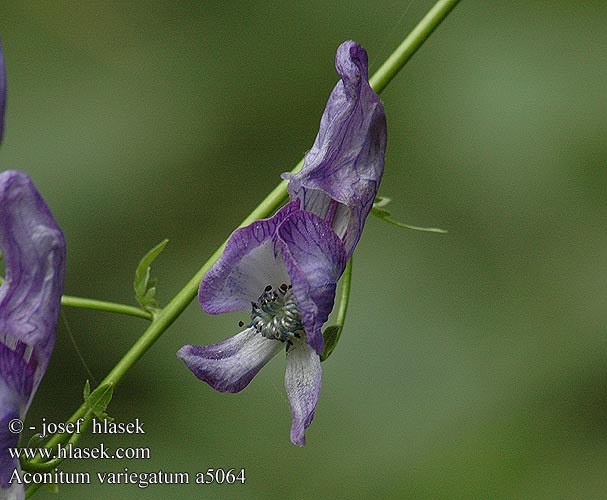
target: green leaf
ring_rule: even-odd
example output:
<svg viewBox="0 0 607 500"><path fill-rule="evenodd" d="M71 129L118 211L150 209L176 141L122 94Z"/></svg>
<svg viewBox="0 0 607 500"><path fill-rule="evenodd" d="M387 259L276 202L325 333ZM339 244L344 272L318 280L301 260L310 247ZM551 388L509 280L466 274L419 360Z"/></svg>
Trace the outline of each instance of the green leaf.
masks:
<svg viewBox="0 0 607 500"><path fill-rule="evenodd" d="M136 270L134 284L135 298L142 308L158 307L158 303L155 297L157 279L150 279L151 271L151 264L164 249L169 239L165 239L149 251L141 260Z"/></svg>
<svg viewBox="0 0 607 500"><path fill-rule="evenodd" d="M91 390L89 381L87 378L83 391L83 397L86 402L89 398Z"/></svg>
<svg viewBox="0 0 607 500"><path fill-rule="evenodd" d="M414 226L397 221L391 218L391 212L383 208L385 206L391 201L390 198L384 197L377 197L371 210L371 214L388 223L400 228L422 232L427 232L443 234L447 233L447 231L439 228L430 228Z"/></svg>
<svg viewBox="0 0 607 500"><path fill-rule="evenodd" d="M381 219L384 219L390 216L391 212L387 210L382 208L378 208L374 206L372 208L371 214Z"/></svg>
<svg viewBox="0 0 607 500"><path fill-rule="evenodd" d="M374 201L373 206L375 208L381 208L387 205L391 202L391 198L379 196L377 196Z"/></svg>
<svg viewBox="0 0 607 500"><path fill-rule="evenodd" d="M39 433L38 434L34 434L28 441L27 446L27 448L43 448L45 439L41 437L43 435Z"/></svg>
<svg viewBox="0 0 607 500"><path fill-rule="evenodd" d="M320 358L321 362L325 361L331 354L335 348L339 340L343 327L342 325L331 325L326 328L323 332L325 346Z"/></svg>
<svg viewBox="0 0 607 500"><path fill-rule="evenodd" d="M84 399L91 410L99 419L107 419L109 418L105 412L113 396L113 384L105 384L98 387ZM87 381L85 388L85 395L87 392L87 385L89 393L90 392L90 386Z"/></svg>

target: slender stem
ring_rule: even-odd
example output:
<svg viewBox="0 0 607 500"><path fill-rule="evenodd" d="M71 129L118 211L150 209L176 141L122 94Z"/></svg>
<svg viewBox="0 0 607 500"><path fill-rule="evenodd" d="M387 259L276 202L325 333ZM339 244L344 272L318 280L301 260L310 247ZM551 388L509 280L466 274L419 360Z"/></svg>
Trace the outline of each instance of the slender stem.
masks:
<svg viewBox="0 0 607 500"><path fill-rule="evenodd" d="M167 305L157 313L149 327L103 380L99 385L109 384L114 386L123 378L126 373L145 353L183 311L195 297L201 280L209 269L221 255L226 244L227 239L204 264L201 268ZM277 209L287 199L287 181L282 181L241 224L240 227L247 225L261 218L267 217ZM75 422L88 413L88 406L85 401L70 418L67 422ZM45 447L52 448L64 440L64 435L56 434L46 443ZM40 485L31 484L26 491L26 499L35 493ZM303 161L302 159L293 170L293 173L301 168Z"/></svg>
<svg viewBox="0 0 607 500"><path fill-rule="evenodd" d="M206 273L220 256L225 246L225 241L192 278L164 308L158 311L149 327L103 380L99 385L109 384L114 386L123 378L126 373L144 354L190 303L195 298L200 282ZM287 181L282 181L241 224L241 227L249 224L261 218L266 217L276 210L287 198ZM88 407L84 402L80 407L70 418L67 422L75 422L86 414ZM61 435L57 434L46 443L47 448L55 446L61 441ZM300 168L303 160L293 169L293 173Z"/></svg>
<svg viewBox="0 0 607 500"><path fill-rule="evenodd" d="M325 339L325 346L320 358L322 363L331 355L338 343L343 330L349 302L352 271L352 266L353 258L351 257L347 263L341 279L341 286L339 296L339 303L337 311L335 324L329 327L322 332Z"/></svg>
<svg viewBox="0 0 607 500"><path fill-rule="evenodd" d="M370 79L370 84L377 93L381 93L388 84L396 75L400 70L410 59L432 33L454 8L459 2L459 0L439 0L428 12L424 17Z"/></svg>
<svg viewBox="0 0 607 500"><path fill-rule="evenodd" d="M38 456L28 461L22 459L21 464L22 469L32 472L39 472L48 471L56 467L62 463L64 459L59 457L56 457L46 461L45 462L39 454ZM93 418L93 411L88 411L87 415L83 422L79 433L67 434L60 434L63 438L61 442L62 443L66 442L65 447L70 445L75 446L78 442L81 435L85 432ZM57 447L54 447L55 456L57 453ZM34 484L34 491L38 489Z"/></svg>
<svg viewBox="0 0 607 500"><path fill-rule="evenodd" d="M22 470L43 472L48 471L56 467L62 463L64 459L62 458L55 458L45 462L41 462L40 457L36 457L27 463L21 463ZM57 452L57 447L58 443L64 443L68 438L66 445L72 444L74 446L77 444L81 436L87 428L93 417L93 412L89 409L86 413L85 419L82 425L80 433L75 433L70 436L69 434L58 434L53 437L60 437L52 448ZM26 488L25 493L26 498L30 498L42 485L42 481L37 483L32 483ZM47 448L52 447L47 444Z"/></svg>
<svg viewBox="0 0 607 500"><path fill-rule="evenodd" d="M100 384L116 385L133 365L137 362L176 319L196 296L200 282L206 273L221 255L226 243L224 242L199 270L165 307L157 312L148 328ZM411 33L372 77L370 81L376 92L380 93L458 2L460 0L439 0ZM262 218L270 216L287 198L287 181L282 181L276 187L249 215L241 224L240 228ZM85 416L88 408L84 402L68 421L75 422L79 418ZM341 300L338 312L338 318L344 318L347 307L347 300ZM52 447L62 440L61 435L55 435L45 446ZM350 283L349 278L351 270L342 286L342 295L349 292ZM303 164L303 158L292 171L297 172ZM34 491L28 489L28 496Z"/></svg>
<svg viewBox="0 0 607 500"><path fill-rule="evenodd" d="M127 305L104 301L64 295L61 299L61 304L64 306L84 308L109 312L137 317L149 320L153 320L154 316L152 312L141 308ZM0 285L4 284L4 278L0 276Z"/></svg>
<svg viewBox="0 0 607 500"><path fill-rule="evenodd" d="M133 316L149 320L153 320L154 314L147 310L137 307L121 304L97 300L78 297L63 295L60 303L65 306L84 308Z"/></svg>
<svg viewBox="0 0 607 500"><path fill-rule="evenodd" d="M336 318L336 322L339 327L343 328L348 308L351 284L353 258L351 257L346 266L342 279L339 301L339 305Z"/></svg>

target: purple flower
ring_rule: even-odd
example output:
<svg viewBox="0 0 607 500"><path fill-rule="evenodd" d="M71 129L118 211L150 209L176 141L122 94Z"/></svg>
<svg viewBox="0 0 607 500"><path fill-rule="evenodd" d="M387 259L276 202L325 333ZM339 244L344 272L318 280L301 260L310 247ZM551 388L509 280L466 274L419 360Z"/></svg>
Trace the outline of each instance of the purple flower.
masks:
<svg viewBox="0 0 607 500"><path fill-rule="evenodd" d="M289 190L292 201L271 217L235 231L229 239L223 254L202 280L199 291L199 300L205 312L212 314L250 310L250 320L241 332L226 340L209 346L186 345L177 354L196 376L220 392L238 392L244 389L264 365L281 350L286 350L285 386L292 409L291 441L298 446L305 445L305 430L313 419L321 387L320 355L324 347L321 327L327 320L334 304L336 285L359 238L367 215L371 208L383 170L386 136L384 111L380 101L369 85L367 75L367 56L363 48L353 42L346 42L338 48L336 67L342 79L331 93L313 149L308 153L301 173L283 176L290 179Z"/></svg>
<svg viewBox="0 0 607 500"><path fill-rule="evenodd" d="M343 272L347 260L343 243L327 223L312 213L299 210L299 200L295 200L282 208L270 219L261 220L235 231L229 239L223 254L200 283L199 300L205 313L216 314L244 310L250 310L250 321L242 331L229 339L209 346L186 345L177 354L196 376L220 392L238 392L245 388L262 367L279 351L285 350L287 361L285 385L292 409L291 441L298 446L305 444L305 430L312 422L321 386L320 354L324 348L321 326L328 318L333 306L337 281Z"/></svg>
<svg viewBox="0 0 607 500"><path fill-rule="evenodd" d="M8 448L17 446L19 435L9 432L8 423L14 419L23 420L42 377L47 367L55 339L55 330L65 276L65 243L63 234L45 203L27 175L16 171L6 171L0 174L0 246L5 264L6 278L0 289L0 498L24 498L23 485L9 483L14 470L19 470L19 461L10 457Z"/></svg>
<svg viewBox="0 0 607 500"><path fill-rule="evenodd" d="M6 101L6 79L5 66L3 56L2 45L0 40L0 144L3 136L4 124L4 117Z"/></svg>
<svg viewBox="0 0 607 500"><path fill-rule="evenodd" d="M302 199L302 209L316 214L331 225L344 242L349 258L360 238L365 220L373 204L383 172L385 151L387 138L385 113L381 101L368 83L368 63L365 49L353 41L346 41L339 46L336 56L336 68L341 78L332 91L321 120L319 131L313 146L306 156L302 170L296 174L284 173L283 178L291 180L288 187L291 199Z"/></svg>

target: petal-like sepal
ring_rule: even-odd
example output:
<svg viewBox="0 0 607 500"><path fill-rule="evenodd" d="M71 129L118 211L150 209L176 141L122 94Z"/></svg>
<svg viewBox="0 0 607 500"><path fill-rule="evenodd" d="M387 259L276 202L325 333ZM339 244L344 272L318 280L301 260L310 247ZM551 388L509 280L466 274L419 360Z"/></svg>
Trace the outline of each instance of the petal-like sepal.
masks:
<svg viewBox="0 0 607 500"><path fill-rule="evenodd" d="M207 346L186 345L179 350L177 355L198 378L208 383L212 388L221 392L239 392L244 389L264 365L278 352L285 346L280 341L268 339L256 332L254 328L249 328L219 343Z"/></svg>
<svg viewBox="0 0 607 500"><path fill-rule="evenodd" d="M2 140L4 128L4 120L6 101L6 78L5 65L4 61L1 40L0 43L0 144Z"/></svg>
<svg viewBox="0 0 607 500"><path fill-rule="evenodd" d="M336 57L336 68L341 78L331 93L321 120L319 131L313 146L306 156L302 170L296 174L283 174L283 178L290 179L288 188L291 199L302 199L301 209L315 213L328 222L344 241L349 258L361 236L365 220L373 204L383 172L387 136L385 113L380 99L369 85L367 55L363 47L349 40L339 46Z"/></svg>
<svg viewBox="0 0 607 500"><path fill-rule="evenodd" d="M0 332L7 333L34 349L33 356L38 363L38 370L45 370L53 346L55 329L65 277L65 242L63 234L44 201L27 175L16 171L6 171L0 174L0 242L6 269L5 283L0 288Z"/></svg>
<svg viewBox="0 0 607 500"><path fill-rule="evenodd" d="M27 175L14 171L6 171L0 174L0 245L5 263L6 278L0 290L0 420L4 421L11 418L24 418L32 398L47 367L55 340L55 331L65 276L65 241L62 232L42 198ZM10 476L19 462L9 457L7 446L16 442L16 435L10 435L4 422L0 430L0 484L7 495ZM16 498L22 497L20 489Z"/></svg>
<svg viewBox="0 0 607 500"><path fill-rule="evenodd" d="M307 344L299 341L287 354L287 362L285 378L285 387L291 406L293 418L290 434L291 441L298 446L302 446L306 444L305 431L312 422L320 392L321 386L322 370L319 355Z"/></svg>
<svg viewBox="0 0 607 500"><path fill-rule="evenodd" d="M19 435L13 434L8 430L9 422L14 419L19 418L19 414L15 412L13 408L9 408L7 412L3 411L0 415L0 498L8 500L23 500L25 497L24 487L16 482L11 485L10 480L14 470L19 470L19 461L12 458L9 454L8 449L16 447L18 443Z"/></svg>
<svg viewBox="0 0 607 500"><path fill-rule="evenodd" d="M210 314L218 314L249 309L252 301L256 301L261 293L268 284L278 286L287 280L286 270L276 258L272 239L279 225L299 207L299 199L284 206L271 218L257 221L248 226L235 230L230 237L222 255L203 278L199 288L199 301L204 311Z"/></svg>
<svg viewBox="0 0 607 500"><path fill-rule="evenodd" d="M32 393L36 364L34 359L28 357L25 344L18 342L13 337L7 346L6 338L0 342L0 498L13 498L20 499L24 498L24 488L17 483L11 486L10 480L14 470L18 469L19 461L10 456L9 449L18 446L19 435L9 431L9 422L14 419L23 419L29 405L29 400Z"/></svg>
<svg viewBox="0 0 607 500"><path fill-rule="evenodd" d="M326 322L333 307L337 283L345 268L347 258L343 243L327 223L311 212L297 211L292 214L279 226L276 237L276 242L288 270L293 291L309 345L320 355L325 345L320 327Z"/></svg>

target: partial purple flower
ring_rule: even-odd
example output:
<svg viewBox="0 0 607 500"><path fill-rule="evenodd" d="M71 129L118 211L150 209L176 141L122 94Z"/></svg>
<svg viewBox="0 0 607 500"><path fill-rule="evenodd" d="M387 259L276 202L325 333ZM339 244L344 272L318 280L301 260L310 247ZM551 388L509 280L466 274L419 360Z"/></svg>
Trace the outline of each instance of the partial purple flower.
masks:
<svg viewBox="0 0 607 500"><path fill-rule="evenodd" d="M343 241L349 258L361 236L365 220L373 204L383 172L385 151L387 138L385 113L380 99L369 85L367 53L363 47L352 41L346 41L339 46L336 56L336 69L341 78L332 91L321 119L319 131L313 146L306 156L302 170L296 174L284 173L283 178L290 180L288 188L291 199L302 199L302 210L314 213L330 224Z"/></svg>
<svg viewBox="0 0 607 500"><path fill-rule="evenodd" d="M0 144L2 141L4 126L4 118L6 102L6 78L5 65L3 55L1 40L0 41Z"/></svg>
<svg viewBox="0 0 607 500"><path fill-rule="evenodd" d="M310 424L313 418L321 387L320 355L324 346L321 327L328 318L333 306L337 281L343 272L347 260L343 243L327 223L314 214L299 210L299 200L294 200L277 212L272 218L258 221L232 233L223 254L202 280L199 291L199 300L205 313L216 314L244 310L250 311L250 320L241 332L226 340L209 346L186 345L177 354L195 375L220 392L238 392L245 388L262 367L279 351L285 350L287 362L285 386L291 405L293 416L290 441L299 446L305 445L305 430Z"/></svg>
<svg viewBox="0 0 607 500"><path fill-rule="evenodd" d="M296 175L282 174L290 180L288 188L292 201L270 218L237 230L232 234L221 257L202 280L199 291L199 300L204 311L211 314L250 310L250 322L241 322L242 331L227 340L208 346L185 345L177 354L196 376L220 392L238 392L244 389L264 365L283 348L286 352L287 362L285 384L292 411L291 441L298 446L305 445L305 430L313 419L321 387L320 355L325 347L321 327L326 322L334 304L336 285L360 237L365 220L372 206L382 174L386 140L386 121L381 102L368 83L366 51L354 42L344 42L337 51L336 66L341 79L330 95L313 148L306 157L302 171Z"/></svg>
<svg viewBox="0 0 607 500"><path fill-rule="evenodd" d="M0 246L5 264L6 279L0 288L0 498L24 499L23 486L17 483L10 485L10 479L15 470L19 470L19 461L10 457L8 448L17 446L19 435L9 432L8 423L13 419L23 420L48 364L54 344L56 324L64 282L65 270L65 243L63 234L44 201L27 175L16 171L6 171L0 174Z"/></svg>

